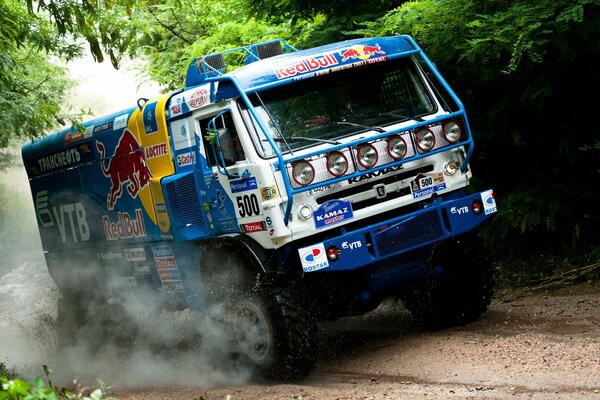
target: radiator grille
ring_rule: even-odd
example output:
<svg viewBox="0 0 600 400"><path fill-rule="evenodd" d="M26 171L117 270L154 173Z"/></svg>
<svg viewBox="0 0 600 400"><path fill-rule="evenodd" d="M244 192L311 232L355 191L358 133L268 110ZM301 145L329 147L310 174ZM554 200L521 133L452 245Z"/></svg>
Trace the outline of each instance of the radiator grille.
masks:
<svg viewBox="0 0 600 400"><path fill-rule="evenodd" d="M373 230L374 238L378 251L381 256L385 256L426 242L438 239L443 235L443 231L437 211L431 211L390 225L379 227Z"/></svg>
<svg viewBox="0 0 600 400"><path fill-rule="evenodd" d="M207 228L199 198L196 184L193 173L190 173L180 178L172 181L166 184L166 192L171 210L172 226L174 233L188 239L195 238L207 235Z"/></svg>

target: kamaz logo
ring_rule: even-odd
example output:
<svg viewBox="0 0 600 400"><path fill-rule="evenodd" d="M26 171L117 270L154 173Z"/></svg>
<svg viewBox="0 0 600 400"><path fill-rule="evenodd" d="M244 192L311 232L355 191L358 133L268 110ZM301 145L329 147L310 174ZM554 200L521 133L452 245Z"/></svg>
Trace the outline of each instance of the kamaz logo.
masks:
<svg viewBox="0 0 600 400"><path fill-rule="evenodd" d="M348 207L343 207L343 208L325 213L321 215L316 215L316 220L320 222L327 219L332 218L349 213Z"/></svg>
<svg viewBox="0 0 600 400"><path fill-rule="evenodd" d="M348 180L348 183L356 183L366 179L370 179L371 178L380 176L393 172L398 171L403 169L403 165L399 165L399 166L390 167L377 171L356 177L352 178Z"/></svg>

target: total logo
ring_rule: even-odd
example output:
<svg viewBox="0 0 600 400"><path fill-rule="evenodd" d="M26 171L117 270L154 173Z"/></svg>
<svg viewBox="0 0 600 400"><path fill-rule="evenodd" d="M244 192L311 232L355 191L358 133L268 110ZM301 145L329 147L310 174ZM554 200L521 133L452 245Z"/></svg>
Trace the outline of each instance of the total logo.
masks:
<svg viewBox="0 0 600 400"><path fill-rule="evenodd" d="M329 267L329 262L326 256L325 248L323 242L315 245L303 248L298 250L304 272L312 272Z"/></svg>

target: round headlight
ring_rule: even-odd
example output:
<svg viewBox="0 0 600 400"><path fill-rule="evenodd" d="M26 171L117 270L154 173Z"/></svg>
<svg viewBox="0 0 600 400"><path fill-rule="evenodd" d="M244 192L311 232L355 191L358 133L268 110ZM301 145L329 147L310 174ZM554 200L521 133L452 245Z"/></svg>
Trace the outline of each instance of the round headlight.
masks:
<svg viewBox="0 0 600 400"><path fill-rule="evenodd" d="M372 144L366 143L359 146L357 150L358 160L359 164L366 169L371 168L377 164L378 158L378 154L376 148Z"/></svg>
<svg viewBox="0 0 600 400"><path fill-rule="evenodd" d="M419 149L425 152L432 150L435 145L435 136L431 130L427 129L423 129L416 133L416 142Z"/></svg>
<svg viewBox="0 0 600 400"><path fill-rule="evenodd" d="M455 143L459 141L461 137L462 133L460 126L455 122L451 121L444 124L443 129L444 136L448 142L453 143Z"/></svg>
<svg viewBox="0 0 600 400"><path fill-rule="evenodd" d="M395 160L400 160L406 155L407 151L407 146L405 141L402 137L398 136L393 136L388 140L387 147L389 155Z"/></svg>
<svg viewBox="0 0 600 400"><path fill-rule="evenodd" d="M303 186L309 185L314 180L315 176L315 171L313 166L307 161L303 160L293 163L292 170L292 176L295 182L300 185Z"/></svg>
<svg viewBox="0 0 600 400"><path fill-rule="evenodd" d="M299 209L298 216L300 220L305 221L311 218L313 214L313 211L311 206L307 205L301 205Z"/></svg>
<svg viewBox="0 0 600 400"><path fill-rule="evenodd" d="M330 174L336 177L340 177L346 173L348 169L348 161L344 154L338 151L330 153L327 157L326 162L327 168Z"/></svg>

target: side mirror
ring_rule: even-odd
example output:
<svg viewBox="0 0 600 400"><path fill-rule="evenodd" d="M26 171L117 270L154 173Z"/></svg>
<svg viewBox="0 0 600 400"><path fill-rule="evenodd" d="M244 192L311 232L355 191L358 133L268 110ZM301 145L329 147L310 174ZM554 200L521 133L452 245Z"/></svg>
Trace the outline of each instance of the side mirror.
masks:
<svg viewBox="0 0 600 400"><path fill-rule="evenodd" d="M234 146L229 130L226 128L221 128L216 130L219 138L217 143L220 145L220 149L217 149L221 154L226 167L235 164L236 160L236 155ZM219 161L217 158L217 162Z"/></svg>

